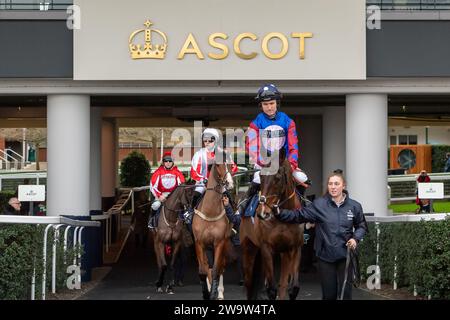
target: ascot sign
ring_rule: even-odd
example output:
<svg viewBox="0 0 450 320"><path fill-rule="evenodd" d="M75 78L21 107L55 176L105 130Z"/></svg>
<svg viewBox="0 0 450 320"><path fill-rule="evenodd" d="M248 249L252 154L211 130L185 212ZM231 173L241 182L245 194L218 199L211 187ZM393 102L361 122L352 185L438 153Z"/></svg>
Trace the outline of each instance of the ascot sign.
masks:
<svg viewBox="0 0 450 320"><path fill-rule="evenodd" d="M168 38L166 34L160 30L150 28L154 24L148 19L143 25L147 28L137 30L132 33L129 38L129 48L132 60L143 59L164 59L168 46ZM289 45L288 39L284 34L277 32L271 32L262 37L261 48L263 53L267 58L275 60L282 59L288 53ZM213 48L220 50L221 53L208 52L207 56L212 59L217 60L221 60L226 59L229 55L229 47L224 43L218 41L218 39L228 40L228 34L222 33L211 33L208 38L208 44ZM204 60L205 56L198 43L193 33L189 33L182 46L178 51L177 60L183 60L186 54L193 54L200 60ZM250 52L244 53L241 49L241 42L245 40L248 41L254 41L258 40L258 36L253 33L246 32L238 34L233 41L233 50L237 57L246 60L254 59L259 54L256 52ZM298 40L298 59L305 59L305 39L314 37L311 32L294 32L289 36ZM277 39L281 44L281 51L274 53L269 47L269 43ZM138 40L139 36L144 39Z"/></svg>
<svg viewBox="0 0 450 320"><path fill-rule="evenodd" d="M191 1L181 0L159 1L140 0L126 1L96 0L74 0L74 5L79 6L81 14L81 28L74 30L73 60L74 80L159 81L198 81L289 80L366 80L366 9L365 0L332 1L328 0L288 0L275 2L271 0L199 0Z"/></svg>

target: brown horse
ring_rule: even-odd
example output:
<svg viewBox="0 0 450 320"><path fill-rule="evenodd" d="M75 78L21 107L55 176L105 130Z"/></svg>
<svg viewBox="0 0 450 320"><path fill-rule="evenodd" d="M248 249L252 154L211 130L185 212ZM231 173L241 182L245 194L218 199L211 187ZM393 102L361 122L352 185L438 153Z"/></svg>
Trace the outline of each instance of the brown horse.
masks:
<svg viewBox="0 0 450 320"><path fill-rule="evenodd" d="M158 281L156 282L157 292L162 293L163 291L162 287L165 274L168 269L172 276L170 281L166 288L166 293L173 293L174 280L174 264L182 244L182 230L185 226L179 216L191 205L191 200L193 196L193 186L185 185L180 185L174 190L162 205L160 214L158 220L158 226L154 238L154 248L157 260L159 271ZM170 246L172 252L166 252L167 246ZM166 257L170 259L169 269L168 267Z"/></svg>
<svg viewBox="0 0 450 320"><path fill-rule="evenodd" d="M198 207L193 218L192 226L195 242L196 253L199 266L199 276L202 288L203 299L207 300L211 299L214 300L218 298L219 277L223 274L225 267L227 254L230 249L230 243L229 239L231 226L225 214L225 210L222 201L222 195L224 191L233 187L233 181L231 175L231 167L227 164L221 164L213 163L211 167L209 179L206 188L205 194ZM209 293L207 282L209 267L206 250L213 250L213 265L211 275L211 290Z"/></svg>
<svg viewBox="0 0 450 320"><path fill-rule="evenodd" d="M279 287L279 299L285 299L289 284L289 298L295 301L299 290L299 267L303 242L303 225L287 224L279 221L273 216L272 211L275 206L287 209L299 208L301 205L295 193L295 184L292 177L292 170L289 162L281 158L279 169L276 174L269 175L261 174L261 182L260 203L257 209L257 214L253 223L252 218L242 217L240 229L240 236L243 255L244 280L248 299L258 299L258 285L262 286L261 281L265 282L268 299L277 299L277 289L274 279L274 254L281 254L281 269Z"/></svg>

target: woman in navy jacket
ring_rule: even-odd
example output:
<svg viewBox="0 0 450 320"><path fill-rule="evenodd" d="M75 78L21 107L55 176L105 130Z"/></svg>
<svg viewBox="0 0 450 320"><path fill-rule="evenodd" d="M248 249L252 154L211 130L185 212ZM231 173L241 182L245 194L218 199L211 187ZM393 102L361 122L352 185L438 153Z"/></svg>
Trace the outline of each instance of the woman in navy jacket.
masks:
<svg viewBox="0 0 450 320"><path fill-rule="evenodd" d="M284 209L275 213L276 217L283 222L292 223L297 223L312 222L316 223L316 237L314 246L318 260L319 273L321 280L323 299L328 300L335 300L340 297L344 279L347 251L347 247L354 250L367 231L367 225L363 214L363 210L360 203L350 198L348 194L344 189L346 184L343 175L339 173L334 173L328 177L327 187L327 191L325 195L315 200L312 204L300 209L288 210ZM348 281L344 292L344 299L351 299L351 281Z"/></svg>

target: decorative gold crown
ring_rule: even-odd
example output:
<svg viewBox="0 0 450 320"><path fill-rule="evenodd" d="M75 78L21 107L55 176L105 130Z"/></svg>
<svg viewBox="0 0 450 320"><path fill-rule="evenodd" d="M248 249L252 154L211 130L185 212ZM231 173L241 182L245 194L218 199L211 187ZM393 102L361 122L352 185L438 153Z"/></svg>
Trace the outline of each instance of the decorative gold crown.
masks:
<svg viewBox="0 0 450 320"><path fill-rule="evenodd" d="M164 59L167 46L167 38L165 34L159 30L149 28L153 23L148 20L143 25L147 28L134 31L130 36L129 41L129 48L131 55L132 59ZM145 39L145 43L142 49L141 44L135 44L131 41L140 33L144 33ZM163 38L164 42L163 44L157 44L153 45L151 41L152 41L152 32L159 34Z"/></svg>

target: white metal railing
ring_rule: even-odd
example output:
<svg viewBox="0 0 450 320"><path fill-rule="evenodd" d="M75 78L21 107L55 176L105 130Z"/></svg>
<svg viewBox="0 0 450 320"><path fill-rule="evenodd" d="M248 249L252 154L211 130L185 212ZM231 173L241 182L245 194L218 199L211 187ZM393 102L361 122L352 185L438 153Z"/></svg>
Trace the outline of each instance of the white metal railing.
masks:
<svg viewBox="0 0 450 320"><path fill-rule="evenodd" d="M105 252L108 253L112 242L112 236L111 238L112 228L112 221L111 221L113 213L109 212L107 212L102 215L92 215L90 220L99 221L105 220L105 236L103 240L103 244L105 245Z"/></svg>
<svg viewBox="0 0 450 320"><path fill-rule="evenodd" d="M42 291L41 297L44 301L46 297L46 280L47 272L46 268L47 248L47 238L48 232L52 227L55 231L55 234L52 249L52 292L56 293L56 247L60 228L66 228L64 232L64 256L67 250L68 232L71 227L75 227L74 229L73 240L74 248L77 246L81 247L81 240L82 232L85 227L99 227L101 226L100 222L94 221L87 221L75 220L65 217L56 216L54 217L44 216L26 216L4 215L0 215L0 224L22 224L43 225L47 225L44 232L43 257ZM33 272L31 284L31 300L35 300L35 289L36 277L35 268L33 268ZM81 269L81 252L79 249L78 254L79 255L74 257L74 265L77 265ZM78 279L80 284L82 279Z"/></svg>
<svg viewBox="0 0 450 320"><path fill-rule="evenodd" d="M11 161L7 158L11 158L16 161L15 162L17 165L18 161L16 160L11 156L3 150L0 149L0 154L4 155L2 157L3 161L5 161L6 170L10 170L11 168Z"/></svg>
<svg viewBox="0 0 450 320"><path fill-rule="evenodd" d="M24 156L21 155L12 149L9 148L4 150L8 153L9 152L15 155L18 158L16 158L9 154L10 157L19 162L19 160L22 165L21 168L23 168L25 163L25 160Z"/></svg>
<svg viewBox="0 0 450 320"><path fill-rule="evenodd" d="M415 182L418 176L418 174L409 174L407 175L392 175L388 176L388 182ZM450 173L429 173L428 175L432 181L439 181L450 180Z"/></svg>
<svg viewBox="0 0 450 320"><path fill-rule="evenodd" d="M28 179L36 179L36 184L39 185L40 183L40 179L45 179L47 176L47 172L43 171L35 171L31 172L22 172L8 173L4 173L0 174L0 192L2 189L2 181L5 180L9 180Z"/></svg>
<svg viewBox="0 0 450 320"><path fill-rule="evenodd" d="M416 182L416 180L418 176L418 174L410 174L408 175L399 175L401 176L392 175L388 177L388 183L407 182ZM427 175L429 175L432 182L441 182L450 180L450 173L431 173ZM389 201L392 202L411 201L416 199L415 195L412 196L400 197L391 198L393 197L389 196ZM444 199L450 199L450 194L446 194L448 195L444 195Z"/></svg>
<svg viewBox="0 0 450 320"><path fill-rule="evenodd" d="M377 272L379 277L376 278L378 282L380 278L379 257L380 247L380 235L381 231L379 227L380 223L410 222L431 221L442 221L450 218L450 213L444 213L440 214L421 214L409 215L387 216L365 216L367 222L375 222L376 238L376 260ZM393 289L397 291L397 287L396 273L398 268L397 263L398 259L396 254L394 257L394 274ZM416 285L414 285L414 296L417 296Z"/></svg>
<svg viewBox="0 0 450 320"><path fill-rule="evenodd" d="M133 218L135 210L134 201L134 193L137 192L144 190L150 190L150 186L141 186L143 187L125 188L121 188L118 190L123 191L127 191L129 190L128 196L126 199L123 203L114 205L110 210L111 210L113 214L116 214L121 213L117 216L119 216L119 226L118 230L120 230L121 225L120 218L121 216L124 212L124 210L128 203L129 202L131 201L131 215Z"/></svg>

